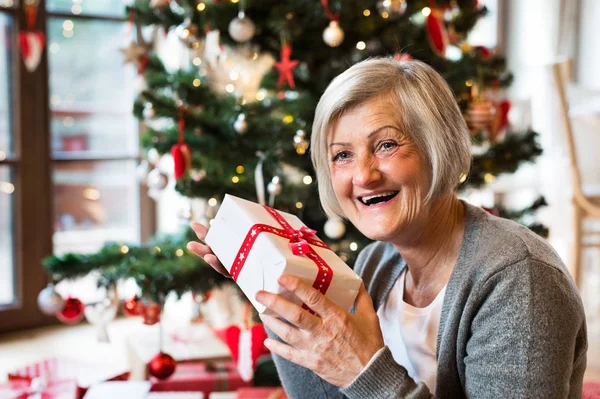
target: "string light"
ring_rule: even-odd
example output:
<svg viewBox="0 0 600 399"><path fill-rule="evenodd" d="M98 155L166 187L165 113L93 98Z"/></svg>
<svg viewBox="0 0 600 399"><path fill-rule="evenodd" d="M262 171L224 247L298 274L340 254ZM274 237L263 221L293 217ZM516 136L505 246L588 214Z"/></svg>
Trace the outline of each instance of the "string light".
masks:
<svg viewBox="0 0 600 399"><path fill-rule="evenodd" d="M193 86L196 87L202 86L201 85L201 80L196 78L196 79L193 80Z"/></svg>
<svg viewBox="0 0 600 399"><path fill-rule="evenodd" d="M207 5L203 2L199 2L197 6L197 10L201 12L205 10L206 6Z"/></svg>
<svg viewBox="0 0 600 399"><path fill-rule="evenodd" d="M233 176L231 179L233 183L238 183L240 180L238 176Z"/></svg>
<svg viewBox="0 0 600 399"><path fill-rule="evenodd" d="M77 15L81 14L82 10L82 7L80 5L76 4L72 6L71 11L73 14Z"/></svg>
<svg viewBox="0 0 600 399"><path fill-rule="evenodd" d="M264 100L266 96L266 90L262 89L257 92L256 97L257 100L260 101Z"/></svg>
<svg viewBox="0 0 600 399"><path fill-rule="evenodd" d="M242 165L240 165L236 167L236 172L239 174L243 174L245 169L244 168Z"/></svg>
<svg viewBox="0 0 600 399"><path fill-rule="evenodd" d="M472 82L474 81L470 79L466 81L465 80L465 85L468 87L472 87L474 82Z"/></svg>
<svg viewBox="0 0 600 399"><path fill-rule="evenodd" d="M12 194L15 190L15 188L13 184L6 182L0 182L0 192L3 192L7 194Z"/></svg>
<svg viewBox="0 0 600 399"><path fill-rule="evenodd" d="M210 198L208 201L208 205L211 206L216 206L217 204L217 199L215 198Z"/></svg>
<svg viewBox="0 0 600 399"><path fill-rule="evenodd" d="M69 20L65 20L63 23L63 28L65 31L69 31L73 30L74 26L74 25L73 21Z"/></svg>
<svg viewBox="0 0 600 399"><path fill-rule="evenodd" d="M230 79L233 81L234 81L238 80L239 76L238 72L236 71L231 71L229 75Z"/></svg>
<svg viewBox="0 0 600 399"><path fill-rule="evenodd" d="M305 175L307 176L304 176L303 180L304 184L309 185L312 183L312 177L309 175Z"/></svg>
<svg viewBox="0 0 600 399"><path fill-rule="evenodd" d="M284 119L282 119L284 123L289 124L293 122L294 121L294 117L291 115L287 115L282 118Z"/></svg>
<svg viewBox="0 0 600 399"><path fill-rule="evenodd" d="M231 2L235 4L239 2L239 0L231 0Z"/></svg>
<svg viewBox="0 0 600 399"><path fill-rule="evenodd" d="M129 247L125 245L123 245L122 247L121 245L120 252L123 254L127 254L129 251Z"/></svg>
<svg viewBox="0 0 600 399"><path fill-rule="evenodd" d="M86 188L83 193L83 197L89 200L98 200L100 197L100 191L94 188Z"/></svg>
<svg viewBox="0 0 600 399"><path fill-rule="evenodd" d="M389 13L386 11L385 11L381 13L382 18L387 19L389 17Z"/></svg>
<svg viewBox="0 0 600 399"><path fill-rule="evenodd" d="M366 43L363 41L359 41L358 43L357 41L356 48L359 50L364 50L366 47Z"/></svg>
<svg viewBox="0 0 600 399"><path fill-rule="evenodd" d="M155 252L157 253L161 253L161 248L157 246L155 247L154 248Z"/></svg>
<svg viewBox="0 0 600 399"><path fill-rule="evenodd" d="M421 12L422 12L422 15L426 17L430 15L431 13L431 9L428 7L424 7Z"/></svg>
<svg viewBox="0 0 600 399"><path fill-rule="evenodd" d="M297 209L301 209L303 207L303 203L301 202L296 202L296 204L295 204Z"/></svg>
<svg viewBox="0 0 600 399"><path fill-rule="evenodd" d="M366 17L370 16L370 10L366 9L363 11L363 15Z"/></svg>
<svg viewBox="0 0 600 399"><path fill-rule="evenodd" d="M351 242L349 246L351 251L357 251L358 247L358 244L355 242Z"/></svg>
<svg viewBox="0 0 600 399"><path fill-rule="evenodd" d="M202 61L201 58L197 57L195 57L192 62L193 62L194 65L197 66L201 65Z"/></svg>
<svg viewBox="0 0 600 399"><path fill-rule="evenodd" d="M486 183L490 183L496 180L496 177L493 175L489 173L486 173L484 176L484 180Z"/></svg>
<svg viewBox="0 0 600 399"><path fill-rule="evenodd" d="M175 253L177 257L179 257L183 256L184 252L182 249L177 249Z"/></svg>
<svg viewBox="0 0 600 399"><path fill-rule="evenodd" d="M234 92L235 88L233 84L227 84L225 88L228 93L230 93Z"/></svg>

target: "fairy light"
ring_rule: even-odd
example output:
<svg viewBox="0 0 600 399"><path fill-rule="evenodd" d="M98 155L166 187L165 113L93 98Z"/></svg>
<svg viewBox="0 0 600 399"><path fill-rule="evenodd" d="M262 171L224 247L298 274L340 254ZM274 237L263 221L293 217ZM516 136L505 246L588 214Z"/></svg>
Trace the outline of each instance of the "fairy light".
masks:
<svg viewBox="0 0 600 399"><path fill-rule="evenodd" d="M423 16L427 17L428 16L431 14L431 9L428 7L424 7L421 12Z"/></svg>
<svg viewBox="0 0 600 399"><path fill-rule="evenodd" d="M193 86L195 87L199 87L201 84L201 80L197 78L193 80Z"/></svg>
<svg viewBox="0 0 600 399"><path fill-rule="evenodd" d="M233 183L238 183L240 180L238 176L233 176L231 179Z"/></svg>
<svg viewBox="0 0 600 399"><path fill-rule="evenodd" d="M129 251L129 247L125 245L122 245L120 248L120 252L123 254L127 254Z"/></svg>
<svg viewBox="0 0 600 399"><path fill-rule="evenodd" d="M89 200L98 200L100 197L100 191L94 188L86 188L83 193L83 197Z"/></svg>
<svg viewBox="0 0 600 399"><path fill-rule="evenodd" d="M231 2L235 4L239 2L239 0L231 0Z"/></svg>
<svg viewBox="0 0 600 399"><path fill-rule="evenodd" d="M0 192L3 192L7 194L12 194L15 190L15 188L13 184L8 182L0 182Z"/></svg>
<svg viewBox="0 0 600 399"><path fill-rule="evenodd" d="M465 85L468 87L472 87L474 82L472 82L474 81L470 79L466 81L465 80Z"/></svg>
<svg viewBox="0 0 600 399"><path fill-rule="evenodd" d="M357 251L358 247L358 244L355 242L351 242L349 246L351 251Z"/></svg>
<svg viewBox="0 0 600 399"><path fill-rule="evenodd" d="M231 71L229 75L230 79L233 81L237 81L239 77L239 73L236 71Z"/></svg>
<svg viewBox="0 0 600 399"><path fill-rule="evenodd" d="M306 175L305 177L304 175L303 182L304 184L309 185L312 183L312 177L310 175Z"/></svg>
<svg viewBox="0 0 600 399"><path fill-rule="evenodd" d="M256 93L256 99L259 101L261 101L265 99L266 97L266 90L262 89Z"/></svg>
<svg viewBox="0 0 600 399"><path fill-rule="evenodd" d="M284 123L289 124L293 122L294 121L294 117L293 116L288 114L289 115L285 115L282 120L283 120Z"/></svg>
<svg viewBox="0 0 600 399"><path fill-rule="evenodd" d="M296 206L297 209L301 209L303 207L303 203L301 202L296 202L295 206Z"/></svg>
<svg viewBox="0 0 600 399"><path fill-rule="evenodd" d="M175 251L175 255L178 257L179 257L183 256L184 252L182 249L178 249Z"/></svg>
<svg viewBox="0 0 600 399"><path fill-rule="evenodd" d="M357 41L356 48L359 50L364 50L366 47L366 43L363 41L359 41L358 43Z"/></svg>
<svg viewBox="0 0 600 399"><path fill-rule="evenodd" d="M382 18L387 19L389 17L389 13L386 11L385 11L381 13Z"/></svg>
<svg viewBox="0 0 600 399"><path fill-rule="evenodd" d="M216 206L217 204L217 199L215 198L210 198L208 201L208 205L211 206Z"/></svg>
<svg viewBox="0 0 600 399"><path fill-rule="evenodd" d="M244 168L242 165L238 165L236 168L236 172L239 174L243 174L245 169Z"/></svg>
<svg viewBox="0 0 600 399"><path fill-rule="evenodd" d="M486 183L490 183L496 180L496 177L493 175L489 173L486 173L484 176L484 180Z"/></svg>
<svg viewBox="0 0 600 399"><path fill-rule="evenodd" d="M76 4L74 4L71 9L71 12L76 15L78 15L82 13L82 7L80 5Z"/></svg>
<svg viewBox="0 0 600 399"><path fill-rule="evenodd" d="M155 252L157 253L161 253L161 248L157 246L155 247L154 248Z"/></svg>
<svg viewBox="0 0 600 399"><path fill-rule="evenodd" d="M227 84L225 88L228 93L230 93L234 92L235 88L233 84Z"/></svg>
<svg viewBox="0 0 600 399"><path fill-rule="evenodd" d="M194 65L197 66L201 65L202 61L200 57L195 57L192 62L193 62Z"/></svg>
<svg viewBox="0 0 600 399"><path fill-rule="evenodd" d="M68 31L72 31L74 27L74 25L73 21L69 20L65 20L63 23L63 30Z"/></svg>
<svg viewBox="0 0 600 399"><path fill-rule="evenodd" d="M199 2L197 6L197 10L201 12L205 10L206 6L207 5L203 2Z"/></svg>
<svg viewBox="0 0 600 399"><path fill-rule="evenodd" d="M370 16L370 11L369 9L366 9L363 11L363 15L366 17Z"/></svg>

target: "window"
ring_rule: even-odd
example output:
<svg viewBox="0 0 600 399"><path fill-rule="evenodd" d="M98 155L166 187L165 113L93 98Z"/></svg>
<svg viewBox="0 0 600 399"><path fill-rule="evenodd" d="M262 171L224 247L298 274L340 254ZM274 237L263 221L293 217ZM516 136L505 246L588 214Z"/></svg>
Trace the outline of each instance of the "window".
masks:
<svg viewBox="0 0 600 399"><path fill-rule="evenodd" d="M44 30L47 40L45 53L38 68L31 73L25 69L18 50L17 36L25 21L23 6L14 0L0 0L0 41L8 45L0 47L0 332L52 322L55 318L42 316L36 305L37 294L48 283L41 264L41 257L52 254L96 252L106 241L138 242L153 233L151 203L140 190L136 175L139 125L131 113L135 93L135 68L130 64L124 65L120 48L126 47L133 32L124 17L126 0L40 0L36 29ZM88 281L65 284L59 291L76 295L96 286Z"/></svg>

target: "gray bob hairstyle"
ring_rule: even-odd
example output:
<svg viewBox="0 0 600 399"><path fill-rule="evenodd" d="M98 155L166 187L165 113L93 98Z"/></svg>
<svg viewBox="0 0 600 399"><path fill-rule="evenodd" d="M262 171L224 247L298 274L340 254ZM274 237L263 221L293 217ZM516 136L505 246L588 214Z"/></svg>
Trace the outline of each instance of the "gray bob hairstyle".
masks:
<svg viewBox="0 0 600 399"><path fill-rule="evenodd" d="M320 201L328 217L345 216L336 198L331 181L327 140L332 128L340 117L368 101L380 97L388 99L391 107L397 110L399 128L412 139L428 166L431 185L425 199L426 203L449 193L458 185L461 174L467 174L470 168L471 158L471 138L463 116L446 81L431 67L420 61L397 61L390 57L370 59L357 63L335 78L329 85L320 99L316 109L311 138L311 158L317 176Z"/></svg>

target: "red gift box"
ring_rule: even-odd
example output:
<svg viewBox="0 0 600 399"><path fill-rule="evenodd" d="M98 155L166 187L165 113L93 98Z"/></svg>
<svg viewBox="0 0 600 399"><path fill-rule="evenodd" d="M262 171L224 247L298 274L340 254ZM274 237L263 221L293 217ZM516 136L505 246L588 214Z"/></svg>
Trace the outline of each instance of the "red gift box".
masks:
<svg viewBox="0 0 600 399"><path fill-rule="evenodd" d="M207 397L211 392L220 391L233 391L242 387L251 386L251 382L244 382L237 371L233 362L218 362L210 366L202 362L185 362L178 364L173 375L167 379L161 380L154 377L149 378L152 384L151 391L157 392L159 391L164 392L168 391L179 392L201 392Z"/></svg>
<svg viewBox="0 0 600 399"><path fill-rule="evenodd" d="M282 387L272 388L262 388L254 387L252 388L242 388L237 390L237 398L240 399L289 399Z"/></svg>
<svg viewBox="0 0 600 399"><path fill-rule="evenodd" d="M29 365L8 373L8 377L9 381L24 381L31 383L33 379L42 377L48 381L75 380L78 388L78 393L77 398L82 398L88 388L93 384L106 381L121 381L129 379L129 372L123 370L90 364L78 360L63 358L51 358Z"/></svg>
<svg viewBox="0 0 600 399"><path fill-rule="evenodd" d="M0 399L28 399L32 398L49 399L77 399L78 391L77 383L73 380L63 380L49 381L41 379L35 379L31 381L25 380L10 381L6 384L0 384Z"/></svg>

